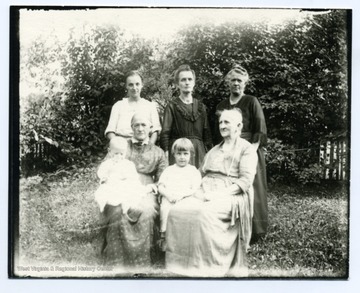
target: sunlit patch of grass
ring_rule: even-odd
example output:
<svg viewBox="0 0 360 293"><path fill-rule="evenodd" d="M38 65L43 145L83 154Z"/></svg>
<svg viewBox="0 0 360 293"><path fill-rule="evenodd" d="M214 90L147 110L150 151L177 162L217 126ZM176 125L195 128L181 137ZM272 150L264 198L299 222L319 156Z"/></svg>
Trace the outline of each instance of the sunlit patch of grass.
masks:
<svg viewBox="0 0 360 293"><path fill-rule="evenodd" d="M278 186L269 195L269 229L267 235L257 243L252 246L249 253L249 266L255 276L273 276L273 271L288 271L289 276L310 277L347 277L347 241L348 237L347 196L343 188L319 192L315 187L310 194L298 188L290 188Z"/></svg>
<svg viewBox="0 0 360 293"><path fill-rule="evenodd" d="M97 264L99 261L99 212L93 198L93 194L97 184L94 166L80 170L76 170L75 174L65 174L65 176L54 178L44 178L38 177L34 178L22 179L20 183L21 187L20 194L20 255L27 261L41 261L45 263L55 263L60 261L77 262L83 264Z"/></svg>

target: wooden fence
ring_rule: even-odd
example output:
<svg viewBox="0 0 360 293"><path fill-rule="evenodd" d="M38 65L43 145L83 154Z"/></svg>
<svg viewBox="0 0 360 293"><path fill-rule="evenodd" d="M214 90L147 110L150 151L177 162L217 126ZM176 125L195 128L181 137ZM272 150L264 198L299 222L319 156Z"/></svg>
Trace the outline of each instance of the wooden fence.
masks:
<svg viewBox="0 0 360 293"><path fill-rule="evenodd" d="M60 149L50 144L45 141L39 141L30 146L30 150L21 160L21 170L23 175L27 176L38 171L51 171L55 170L54 163L60 160L62 155Z"/></svg>
<svg viewBox="0 0 360 293"><path fill-rule="evenodd" d="M348 147L347 140L343 138L339 139L333 140L326 140L320 143L320 165L323 166L323 178L331 180L349 180L349 165Z"/></svg>
<svg viewBox="0 0 360 293"><path fill-rule="evenodd" d="M323 169L323 179L334 180L349 180L349 161L347 140L344 138L339 139L324 140L320 144L320 149L319 162ZM44 141L35 143L32 147L31 152L23 159L22 164L23 171L26 173L31 173L37 170L48 171L52 169L53 163L61 158L61 151L57 148Z"/></svg>

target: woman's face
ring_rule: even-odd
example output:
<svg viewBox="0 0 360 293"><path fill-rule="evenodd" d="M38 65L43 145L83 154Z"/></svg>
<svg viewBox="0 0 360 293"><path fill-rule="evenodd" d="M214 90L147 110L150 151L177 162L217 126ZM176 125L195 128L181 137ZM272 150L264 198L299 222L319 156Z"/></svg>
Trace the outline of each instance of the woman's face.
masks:
<svg viewBox="0 0 360 293"><path fill-rule="evenodd" d="M185 93L190 93L192 92L195 85L195 82L194 77L191 71L181 71L179 74L178 89L179 87L180 92Z"/></svg>
<svg viewBox="0 0 360 293"><path fill-rule="evenodd" d="M235 72L232 72L228 77L228 84L230 89L230 93L234 95L241 95L244 91L248 80L246 76L240 74Z"/></svg>
<svg viewBox="0 0 360 293"><path fill-rule="evenodd" d="M142 83L141 77L137 75L132 75L134 76L129 76L126 80L126 87L128 94L129 97L137 98L140 97L140 94L143 86Z"/></svg>
<svg viewBox="0 0 360 293"><path fill-rule="evenodd" d="M240 135L240 126L238 121L228 112L223 112L225 113L222 113L219 119L219 127L220 133L223 138L235 138L235 137Z"/></svg>
<svg viewBox="0 0 360 293"><path fill-rule="evenodd" d="M139 116L138 116L133 120L132 127L134 134L134 138L138 140L139 141L144 141L149 135L151 128L150 122L146 118Z"/></svg>

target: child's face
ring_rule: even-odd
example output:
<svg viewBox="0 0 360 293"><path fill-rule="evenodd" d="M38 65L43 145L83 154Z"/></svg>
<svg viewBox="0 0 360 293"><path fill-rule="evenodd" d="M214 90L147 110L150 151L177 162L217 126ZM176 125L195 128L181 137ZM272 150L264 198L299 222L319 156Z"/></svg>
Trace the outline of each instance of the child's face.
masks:
<svg viewBox="0 0 360 293"><path fill-rule="evenodd" d="M176 163L179 167L185 167L189 163L191 156L191 155L190 151L175 151L174 155Z"/></svg>
<svg viewBox="0 0 360 293"><path fill-rule="evenodd" d="M110 149L112 156L117 159L120 160L124 159L126 154L126 148L120 147L118 147L112 146Z"/></svg>

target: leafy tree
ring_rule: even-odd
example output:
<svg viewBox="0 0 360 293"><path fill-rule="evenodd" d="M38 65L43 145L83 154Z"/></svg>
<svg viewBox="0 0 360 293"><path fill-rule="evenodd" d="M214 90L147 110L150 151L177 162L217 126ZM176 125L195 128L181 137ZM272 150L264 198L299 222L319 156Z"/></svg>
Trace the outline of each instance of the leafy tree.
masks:
<svg viewBox="0 0 360 293"><path fill-rule="evenodd" d="M347 99L348 37L346 33L348 19L345 11L337 10L326 14L309 17L303 22L290 21L284 25L270 26L264 23L252 25L244 23L237 24L211 25L196 25L181 32L177 46L173 49L172 56L177 56L173 64L188 63L198 72L197 85L197 92L203 99L213 114L217 103L230 96L224 84L224 77L234 63L240 63L249 71L251 80L247 88L247 92L258 97L264 109L270 137L285 145L288 151L296 149L308 149L310 152L297 153L293 160L294 164L293 169L294 176L299 178L299 171L318 161L318 152L310 150L319 147L320 139L330 134L347 130ZM216 127L215 115L210 115L212 124ZM280 153L274 157L280 157Z"/></svg>
<svg viewBox="0 0 360 293"><path fill-rule="evenodd" d="M54 132L52 126L56 118L58 108L57 104L60 100L64 90L64 80L61 74L59 56L61 56L61 47L56 37L46 39L40 38L36 39L27 50L22 46L20 53L21 66L20 69L20 155L22 168L25 173L36 168L41 168L44 170L52 170L56 167L55 163L63 160L61 153L57 150L58 143L52 139ZM51 151L47 152L46 156L38 157L35 154L44 151L38 142L47 142L47 146Z"/></svg>
<svg viewBox="0 0 360 293"><path fill-rule="evenodd" d="M66 157L68 163L86 162L81 158L95 159L104 155L106 144L104 132L112 106L116 101L125 96L124 77L129 70L138 69L142 71L152 62L152 44L137 37L131 38L125 37L124 32L116 27L87 27L79 36L78 31L73 30L66 45L56 42L46 47L45 41L39 41L39 46L31 46L28 51L23 51L24 61L28 68L22 68L23 74L32 76L32 72L39 72L34 78L42 92L37 92L31 96L23 93L22 100L26 106L22 118L22 131L23 149L34 144L34 137L44 137L58 146ZM60 88L54 88L54 72L43 70L50 63L52 57L57 62L56 73L62 77L62 84ZM145 88L144 93L145 97L150 90ZM41 55L46 55L48 59L41 59Z"/></svg>
<svg viewBox="0 0 360 293"><path fill-rule="evenodd" d="M89 26L73 30L65 44L60 43L54 35L49 39L38 39L30 47L21 49L21 85L27 85L21 87L21 142L22 158L30 153L36 141L43 140L57 148L65 155L60 161L82 162L104 156L106 142L104 132L112 105L125 95L124 76L130 70L137 69L142 72L144 80L143 97L157 102L160 115L168 101L177 94L172 78L174 70L181 64L188 63L197 72L195 93L207 106L210 113L209 117L212 127L218 127L214 110L219 102L230 95L224 83L224 77L234 63L241 63L250 72L250 82L247 87L247 93L257 96L262 104L267 120L269 143L268 168L273 178L288 174L304 182L312 178L316 178L319 142L323 137L346 131L348 122L348 99L349 19L346 11L336 10L326 14L312 16L301 22L293 21L273 27L267 24L227 23L217 26L212 24L191 26L182 30L175 41L166 44L156 40L148 41L136 36L131 37L118 27L110 26ZM54 165L59 163L59 158L49 157L47 162Z"/></svg>

